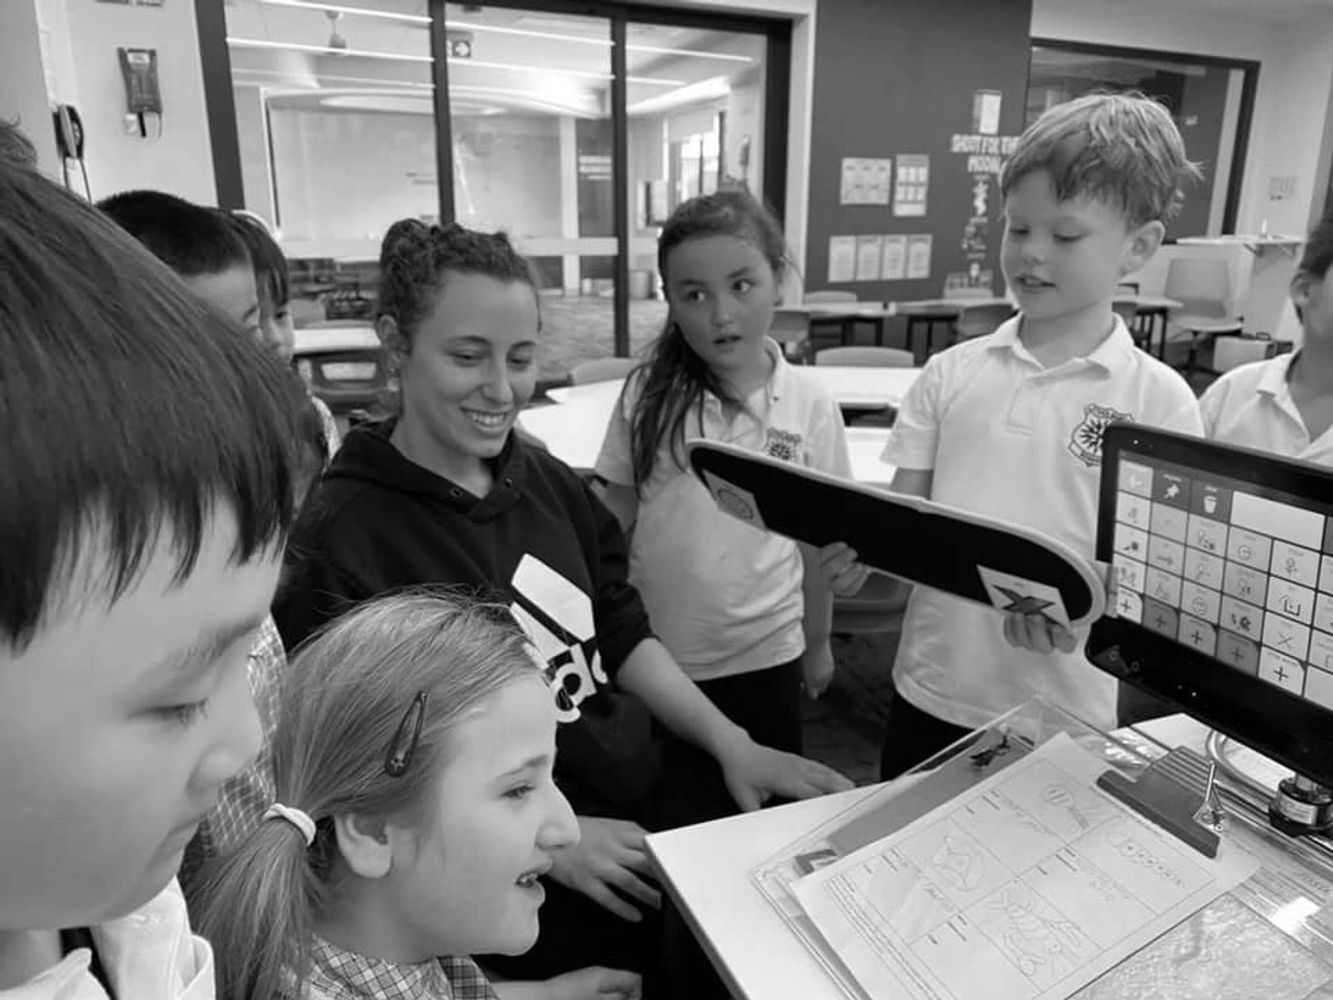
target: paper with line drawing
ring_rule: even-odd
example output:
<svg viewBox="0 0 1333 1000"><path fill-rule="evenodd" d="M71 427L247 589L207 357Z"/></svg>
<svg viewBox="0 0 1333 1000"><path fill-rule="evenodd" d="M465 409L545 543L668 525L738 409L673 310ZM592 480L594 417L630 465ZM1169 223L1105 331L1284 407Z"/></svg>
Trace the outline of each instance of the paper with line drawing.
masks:
<svg viewBox="0 0 1333 1000"><path fill-rule="evenodd" d="M993 777L891 835L801 879L795 886L796 899L869 996L938 1000L1052 1000L1067 997L1253 873L1257 862L1224 843L1217 859L1211 861L1095 787L1094 781L1107 765L1062 734Z"/></svg>

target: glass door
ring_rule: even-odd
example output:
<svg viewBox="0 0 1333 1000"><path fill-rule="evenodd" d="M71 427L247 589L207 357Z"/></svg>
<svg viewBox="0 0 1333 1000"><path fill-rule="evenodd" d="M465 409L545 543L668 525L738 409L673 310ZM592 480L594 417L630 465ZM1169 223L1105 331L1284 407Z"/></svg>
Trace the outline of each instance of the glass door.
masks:
<svg viewBox="0 0 1333 1000"><path fill-rule="evenodd" d="M244 207L262 217L273 228L292 265L294 315L301 326L326 320L368 319L372 309L380 241L389 224L406 216L437 222L439 213L430 17L422 0L340 0L335 4L295 2L291 0L228 0L224 9Z"/></svg>
<svg viewBox="0 0 1333 1000"><path fill-rule="evenodd" d="M544 331L538 355L543 380L563 378L579 361L612 353L616 262L620 250L614 216L611 27L610 19L516 8L445 3L454 213L456 221L470 228L507 231L537 269L541 288Z"/></svg>
<svg viewBox="0 0 1333 1000"><path fill-rule="evenodd" d="M507 232L536 265L544 304L543 379L562 379L581 360L618 353L638 354L663 328L667 313L658 288L656 245L662 222L686 198L734 185L780 199L785 180L784 122L790 27L784 22L612 2L514 4L506 0L481 5L425 0L200 0L201 46L221 200L230 207L245 206L273 225L293 265L299 316L311 322L372 311L379 242L390 223L406 216Z"/></svg>
<svg viewBox="0 0 1333 1000"><path fill-rule="evenodd" d="M630 20L627 29L627 107L630 243L630 351L640 352L663 330L667 309L660 296L655 249L662 224L682 201L726 187L741 187L761 198L764 193L767 35L757 33Z"/></svg>

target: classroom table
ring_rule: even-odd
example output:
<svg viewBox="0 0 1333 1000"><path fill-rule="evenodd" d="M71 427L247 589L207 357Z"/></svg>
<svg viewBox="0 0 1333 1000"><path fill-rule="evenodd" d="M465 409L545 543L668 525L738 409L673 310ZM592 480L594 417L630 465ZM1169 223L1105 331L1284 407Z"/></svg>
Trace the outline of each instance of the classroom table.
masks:
<svg viewBox="0 0 1333 1000"><path fill-rule="evenodd" d="M874 324L875 330L875 343L883 345L888 320L897 314L893 308L893 304L876 301L852 301L833 303L802 303L798 308L806 310L810 313L812 333L815 325L826 324L838 326L841 345L851 345L855 338L855 327L858 322Z"/></svg>
<svg viewBox="0 0 1333 1000"><path fill-rule="evenodd" d="M519 417L519 427L546 447L549 452L577 471L591 473L601 448L610 414L610 406L586 400L534 407L524 410ZM888 427L847 427L846 433L853 480L869 485L889 486L896 469L880 459L890 432Z"/></svg>
<svg viewBox="0 0 1333 1000"><path fill-rule="evenodd" d="M851 344L856 322L873 322L876 328L875 343L883 345L888 319L901 316L906 322L904 347L915 354L915 336L917 327L924 325L926 335L924 357L928 358L933 349L936 324L943 324L949 332L966 309L999 305L1017 306L1009 298L990 296L889 301L805 304L800 307L810 310L812 320L825 319L841 323L841 343ZM1182 302L1160 295L1140 294L1122 294L1115 297L1115 304L1134 304L1137 315L1147 319L1144 329L1149 346L1160 325L1161 343L1165 341L1166 318L1170 310L1181 308Z"/></svg>
<svg viewBox="0 0 1333 1000"><path fill-rule="evenodd" d="M842 991L754 884L750 873L778 852L851 807L875 789L863 788L647 836L647 848L671 903L679 910L734 996L743 1000L846 1000ZM1206 727L1182 715L1135 726L1119 735L1133 747L1159 754L1176 745L1201 750ZM1153 988L1166 983L1139 982L1127 989L1123 980L1091 985L1076 995L1123 999L1145 995L1173 995L1180 999L1218 995L1206 975L1190 982L1193 990L1164 994ZM1165 975L1176 962L1195 970L1209 958L1196 953L1162 954ZM1316 995L1307 990L1294 997L1275 989L1267 1000L1298 1000ZM1318 967L1318 960L1302 951L1300 958ZM1197 914L1184 922L1208 919ZM1161 939L1143 950L1156 948ZM909 775L898 782L915 780Z"/></svg>
<svg viewBox="0 0 1333 1000"><path fill-rule="evenodd" d="M1182 308L1183 303L1169 297L1158 295L1138 294L1140 295L1116 296L1115 303L1132 303L1135 308L1135 323L1131 330L1136 342L1150 353L1153 340L1158 339L1158 359L1164 359L1168 316L1171 310Z"/></svg>
<svg viewBox="0 0 1333 1000"><path fill-rule="evenodd" d="M920 373L920 368L898 368L820 365L816 366L793 366L792 371L797 377L810 379L822 385L844 409L879 410L898 407ZM561 386L547 390L548 397L562 404L578 402L595 402L610 407L619 397L623 387L624 379L614 379L580 385Z"/></svg>

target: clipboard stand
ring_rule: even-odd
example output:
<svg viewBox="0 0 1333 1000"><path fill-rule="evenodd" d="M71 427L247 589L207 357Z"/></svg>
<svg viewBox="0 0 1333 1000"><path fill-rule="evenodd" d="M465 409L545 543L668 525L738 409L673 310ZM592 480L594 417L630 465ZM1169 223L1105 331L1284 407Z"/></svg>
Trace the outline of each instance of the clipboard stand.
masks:
<svg viewBox="0 0 1333 1000"><path fill-rule="evenodd" d="M1151 765L1135 780L1120 771L1108 769L1095 780L1098 787L1207 857L1216 858L1220 845L1220 834L1225 825L1225 815L1214 784L1215 767L1205 763L1199 755L1185 748L1176 748ZM1206 783L1200 788L1196 782L1200 766L1207 770Z"/></svg>
<svg viewBox="0 0 1333 1000"><path fill-rule="evenodd" d="M1150 821L1169 831L1183 842L1209 858L1216 858L1220 845L1220 834L1225 824L1225 815L1215 787L1215 769L1200 756L1185 748L1177 748L1150 765L1135 779L1120 771L1109 769L1097 778L1097 786ZM1118 609L1118 579L1110 563L1098 560L1094 564L1105 580L1106 616L1116 617ZM1199 783L1200 769L1207 772L1205 782Z"/></svg>

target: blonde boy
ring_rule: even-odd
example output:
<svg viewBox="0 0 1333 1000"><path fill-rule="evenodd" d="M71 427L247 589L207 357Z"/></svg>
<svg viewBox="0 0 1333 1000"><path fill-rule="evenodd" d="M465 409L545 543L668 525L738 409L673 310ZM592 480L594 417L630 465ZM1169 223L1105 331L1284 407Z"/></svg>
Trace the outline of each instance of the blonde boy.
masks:
<svg viewBox="0 0 1333 1000"><path fill-rule="evenodd" d="M1023 134L1000 179L1006 222L1001 265L1020 312L991 335L963 343L932 358L900 409L884 458L898 468L893 489L1039 529L1093 556L1102 430L1112 421L1134 421L1191 433L1202 431L1196 400L1182 377L1135 347L1126 327L1111 309L1117 283L1152 258L1164 235L1163 221L1179 207L1181 183L1194 173L1168 111L1151 100L1127 95L1092 95L1050 109ZM894 671L895 690L881 762L882 777L891 777L1036 693L1099 726L1116 722L1116 684L1039 617L1010 616L922 587L910 599ZM836 591L845 593L864 579L865 569L851 564L850 550L826 550L825 564Z"/></svg>

